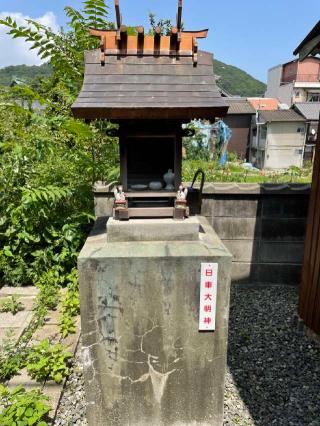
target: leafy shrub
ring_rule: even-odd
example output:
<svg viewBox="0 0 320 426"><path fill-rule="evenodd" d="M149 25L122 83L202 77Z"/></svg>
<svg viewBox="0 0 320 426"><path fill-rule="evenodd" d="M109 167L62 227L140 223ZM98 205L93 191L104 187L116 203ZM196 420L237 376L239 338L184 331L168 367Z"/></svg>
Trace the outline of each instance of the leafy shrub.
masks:
<svg viewBox="0 0 320 426"><path fill-rule="evenodd" d="M59 323L59 327L61 335L64 338L68 336L69 334L73 334L76 333L76 325L75 318L70 315L66 314L64 314L61 318Z"/></svg>
<svg viewBox="0 0 320 426"><path fill-rule="evenodd" d="M0 208L0 280L9 285L20 285L33 284L39 281L44 272L54 268L58 269L61 276L67 274L74 266L78 252L85 239L93 219L92 182L96 180L106 180L109 171L115 167L118 153L115 139L107 137L105 131L110 124L95 122L89 126L59 112L38 114L24 110L16 105L9 107L2 106L0 93L0 191L1 195ZM63 102L60 88L57 105L55 94L57 89L51 91L52 100L48 99L47 103L52 111L59 109L58 103ZM10 96L9 92L3 95L3 99ZM67 100L68 107L70 112L69 100Z"/></svg>
<svg viewBox="0 0 320 426"><path fill-rule="evenodd" d="M64 282L64 275L61 275L59 268L55 267L48 270L43 273L36 284L37 288L40 290L38 294L36 302L36 306L41 306L45 307L50 310L53 310L57 308L60 298L60 292L61 286Z"/></svg>
<svg viewBox="0 0 320 426"><path fill-rule="evenodd" d="M206 137L202 130L194 122L190 122L186 127L186 128L194 131L195 132L194 136L190 137L183 137L183 146L185 154L186 159L191 160L204 160L208 161L210 157L210 148Z"/></svg>
<svg viewBox="0 0 320 426"><path fill-rule="evenodd" d="M14 315L20 311L23 311L25 308L23 304L19 301L17 296L16 295L12 295L11 298L8 299L3 301L0 305L0 312L10 312Z"/></svg>
<svg viewBox="0 0 320 426"><path fill-rule="evenodd" d="M11 391L7 388L1 385L0 386L0 406L3 408L0 414L0 422L1 426L31 426L35 425L40 426L47 426L48 413L52 408L44 402L48 400L48 397L44 395L38 390L33 390L27 393L24 388L20 386L15 388Z"/></svg>
<svg viewBox="0 0 320 426"><path fill-rule="evenodd" d="M17 342L14 333L10 331L7 334L0 347L0 381L5 381L18 374L20 370L26 366L26 360L29 353L28 344L36 329L43 325L47 310L45 306L38 305L36 308L32 319Z"/></svg>
<svg viewBox="0 0 320 426"><path fill-rule="evenodd" d="M61 318L59 324L61 336L65 338L68 334L76 333L75 317L80 313L80 303L78 287L78 282L77 271L75 268L68 276L69 283L67 289L67 291L62 301L61 306Z"/></svg>
<svg viewBox="0 0 320 426"><path fill-rule="evenodd" d="M2 360L0 356L0 360L1 362L0 371L0 382L4 382L11 379L13 377L19 373L24 366L24 358L22 354L14 354L13 356L5 357Z"/></svg>
<svg viewBox="0 0 320 426"><path fill-rule="evenodd" d="M13 330L9 330L6 335L1 344L0 349L0 381L3 382L8 380L19 372L24 366L25 354L24 350L16 347L16 342L15 335Z"/></svg>
<svg viewBox="0 0 320 426"><path fill-rule="evenodd" d="M26 360L27 362L26 367L28 372L31 377L39 381L52 380L59 384L69 373L69 369L67 365L68 360L72 358L72 354L66 351L64 346L60 343L54 344L50 344L49 339L45 339L38 344L32 346Z"/></svg>

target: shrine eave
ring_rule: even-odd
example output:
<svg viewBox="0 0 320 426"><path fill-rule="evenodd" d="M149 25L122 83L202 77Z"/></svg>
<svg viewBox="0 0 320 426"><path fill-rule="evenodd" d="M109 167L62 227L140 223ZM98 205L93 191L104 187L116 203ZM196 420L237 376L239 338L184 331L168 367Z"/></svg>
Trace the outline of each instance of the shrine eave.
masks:
<svg viewBox="0 0 320 426"><path fill-rule="evenodd" d="M86 52L85 59L85 73L83 86L76 101L72 106L72 110L75 117L88 119L103 118L112 120L135 119L164 119L189 120L195 118L212 119L225 116L229 107L221 96L215 81L212 54L202 51L198 51L198 64L194 66L192 57L157 56L153 55L140 57L135 55L111 56L106 56L104 66L101 65L99 49Z"/></svg>

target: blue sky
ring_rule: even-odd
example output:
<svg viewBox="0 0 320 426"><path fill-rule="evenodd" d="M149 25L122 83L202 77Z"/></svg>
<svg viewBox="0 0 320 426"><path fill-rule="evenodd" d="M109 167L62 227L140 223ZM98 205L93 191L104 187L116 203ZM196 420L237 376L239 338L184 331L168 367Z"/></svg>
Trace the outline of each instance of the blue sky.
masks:
<svg viewBox="0 0 320 426"><path fill-rule="evenodd" d="M245 70L258 79L266 81L268 68L291 59L293 50L320 18L315 12L319 11L319 0L305 0L304 2L288 0L271 0L267 1L251 0L227 0L223 1L209 0L184 0L184 7L183 16L186 29L198 29L209 28L209 36L207 40L200 41L200 47L213 52L216 58ZM41 19L45 23L49 22L54 26L62 25L66 23L63 7L67 4L76 8L81 5L81 0L0 0L0 17L5 12L16 13L18 17L28 16ZM147 26L147 19L148 11L152 11L160 17L175 19L177 0L120 0L124 24L133 25L141 24ZM18 53L12 44L12 50L8 39L3 37L3 30L0 30L0 67L13 63L37 63L35 56L21 51L27 47L20 43ZM111 5L110 16L114 20L113 0L106 0Z"/></svg>

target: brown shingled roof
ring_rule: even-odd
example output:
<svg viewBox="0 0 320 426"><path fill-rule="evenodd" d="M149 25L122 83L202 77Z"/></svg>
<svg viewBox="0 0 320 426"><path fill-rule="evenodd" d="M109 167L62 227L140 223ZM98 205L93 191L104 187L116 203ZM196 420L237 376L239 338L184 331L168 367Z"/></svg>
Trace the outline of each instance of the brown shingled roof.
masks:
<svg viewBox="0 0 320 426"><path fill-rule="evenodd" d="M227 112L227 102L221 96L216 85L213 69L213 59L212 54L202 51L198 51L198 65L194 66L193 57L182 57L178 60L174 57L166 56L162 57L152 56L105 56L105 65L101 66L99 49L86 52L84 83L76 102L72 106L72 110L75 116L80 118L137 119L143 118L148 119L175 119L188 120L194 118L206 118L223 117Z"/></svg>
<svg viewBox="0 0 320 426"><path fill-rule="evenodd" d="M234 98L230 97L232 98L225 98L226 102L229 104L228 115L237 114L255 114L255 110L252 106L246 99L247 98Z"/></svg>
<svg viewBox="0 0 320 426"><path fill-rule="evenodd" d="M304 122L305 120L302 116L290 108L289 110L285 110L265 111L261 111L260 114L260 121L262 120L266 122L295 122L299 121Z"/></svg>

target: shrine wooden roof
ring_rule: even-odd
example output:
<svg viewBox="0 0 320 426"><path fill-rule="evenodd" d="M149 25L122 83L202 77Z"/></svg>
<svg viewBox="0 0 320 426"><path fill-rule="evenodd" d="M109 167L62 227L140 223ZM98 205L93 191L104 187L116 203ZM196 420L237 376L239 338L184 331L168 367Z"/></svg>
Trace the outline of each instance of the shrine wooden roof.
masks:
<svg viewBox="0 0 320 426"><path fill-rule="evenodd" d="M213 56L209 53L198 50L198 39L206 38L208 30L188 31L182 30L182 0L178 0L176 25L171 27L169 34L163 35L163 28L157 27L146 35L143 26L136 27L134 36L122 22L119 0L114 0L116 21L116 30L89 29L91 35L100 38L100 49L90 51L85 54L85 72L83 86L79 95L72 107L75 117L92 119L97 118L105 118L113 120L130 119L172 119L189 120L193 118L212 118L225 116L228 108L216 85L213 70Z"/></svg>
<svg viewBox="0 0 320 426"><path fill-rule="evenodd" d="M197 66L194 66L193 57L147 56L105 56L104 66L101 65L100 49L86 52L85 57L85 72L83 86L77 99L72 108L74 115L80 118L105 118L113 120L124 119L178 119L185 120L195 118L211 118L224 116L227 112L228 107L225 101L221 96L215 81L213 70L213 58L210 53L198 51Z"/></svg>

